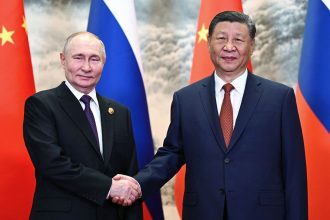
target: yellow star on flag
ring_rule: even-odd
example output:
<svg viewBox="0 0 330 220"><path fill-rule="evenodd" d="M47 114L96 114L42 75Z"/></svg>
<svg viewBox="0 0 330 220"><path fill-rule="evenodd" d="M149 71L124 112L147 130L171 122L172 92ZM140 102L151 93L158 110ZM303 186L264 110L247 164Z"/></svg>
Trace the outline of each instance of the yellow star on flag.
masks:
<svg viewBox="0 0 330 220"><path fill-rule="evenodd" d="M202 40L207 41L208 29L206 29L204 23L201 28L198 32L199 40L198 38L198 43L202 41Z"/></svg>
<svg viewBox="0 0 330 220"><path fill-rule="evenodd" d="M10 42L10 43L14 44L14 42L12 38L12 36L14 33L14 31L7 31L7 30L3 25L2 28L2 32L0 33L0 37L2 40L1 46L3 46L6 42Z"/></svg>
<svg viewBox="0 0 330 220"><path fill-rule="evenodd" d="M26 20L24 15L23 18L23 22L21 26L25 29L26 33L27 31L27 25Z"/></svg>

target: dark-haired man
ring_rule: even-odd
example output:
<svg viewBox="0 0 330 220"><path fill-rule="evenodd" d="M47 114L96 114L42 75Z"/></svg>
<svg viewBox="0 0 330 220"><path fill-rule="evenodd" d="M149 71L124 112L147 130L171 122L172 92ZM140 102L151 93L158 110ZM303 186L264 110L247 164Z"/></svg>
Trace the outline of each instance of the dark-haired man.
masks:
<svg viewBox="0 0 330 220"><path fill-rule="evenodd" d="M242 220L307 220L307 189L305 157L302 134L293 89L281 84L267 80L248 72L247 65L254 49L256 28L249 16L238 12L228 11L217 14L213 19L209 27L208 42L210 57L214 65L215 71L209 76L174 93L171 111L171 122L163 146L159 149L152 161L134 177L139 182L142 189L143 196L146 197L164 184L175 174L186 163L185 186L183 205L183 218L212 220L217 219ZM126 179L125 175L117 178Z"/></svg>

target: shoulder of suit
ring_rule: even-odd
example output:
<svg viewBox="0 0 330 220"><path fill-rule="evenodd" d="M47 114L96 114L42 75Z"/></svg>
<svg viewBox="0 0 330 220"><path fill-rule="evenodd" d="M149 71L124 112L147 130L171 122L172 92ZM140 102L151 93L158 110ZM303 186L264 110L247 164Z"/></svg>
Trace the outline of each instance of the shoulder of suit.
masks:
<svg viewBox="0 0 330 220"><path fill-rule="evenodd" d="M53 104L51 103L57 103L57 99L56 90L54 87L53 89L43 90L36 93L28 97L25 102L25 105L44 105L49 106Z"/></svg>
<svg viewBox="0 0 330 220"><path fill-rule="evenodd" d="M193 91L195 91L202 87L204 87L210 84L210 81L214 80L213 75L213 74L210 76L208 76L200 80L193 83L182 88L175 92L178 93L183 93Z"/></svg>
<svg viewBox="0 0 330 220"><path fill-rule="evenodd" d="M48 98L46 99L51 99L51 97L55 97L56 95L56 88L51 88L53 89L50 89L39 91L29 97L30 98L44 99Z"/></svg>
<svg viewBox="0 0 330 220"><path fill-rule="evenodd" d="M254 79L255 80L259 81L263 86L263 88L267 89L274 89L285 90L292 89L292 88L282 83L274 81L252 73L249 73Z"/></svg>

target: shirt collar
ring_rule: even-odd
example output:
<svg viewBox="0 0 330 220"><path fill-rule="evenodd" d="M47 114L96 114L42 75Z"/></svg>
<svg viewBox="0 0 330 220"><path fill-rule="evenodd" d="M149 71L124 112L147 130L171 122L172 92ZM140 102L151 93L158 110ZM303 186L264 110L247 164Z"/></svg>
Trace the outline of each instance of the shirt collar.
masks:
<svg viewBox="0 0 330 220"><path fill-rule="evenodd" d="M235 89L238 93L242 94L244 93L247 77L248 72L246 68L244 72L244 73L231 82ZM216 70L214 73L215 84L215 88L217 92L220 92L222 89L223 85L224 85L228 82L226 82L219 77L216 73Z"/></svg>
<svg viewBox="0 0 330 220"><path fill-rule="evenodd" d="M82 93L76 89L66 80L65 79L65 83L66 85L73 94L79 101L80 99L83 95L84 95L86 94ZM89 95L96 104L98 107L98 102L95 88L88 94L86 95Z"/></svg>

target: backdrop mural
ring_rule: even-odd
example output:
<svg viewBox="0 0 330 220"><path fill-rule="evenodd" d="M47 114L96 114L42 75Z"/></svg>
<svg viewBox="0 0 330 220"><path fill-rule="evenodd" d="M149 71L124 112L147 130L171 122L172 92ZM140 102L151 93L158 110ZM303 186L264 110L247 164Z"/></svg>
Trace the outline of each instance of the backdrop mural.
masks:
<svg viewBox="0 0 330 220"><path fill-rule="evenodd" d="M169 123L169 112L173 92L188 84L192 60L200 0L135 0L138 30L144 73L143 78L148 100L150 119L154 142L156 147L161 146L164 137ZM257 27L256 48L252 58L254 73L290 86L295 87L298 72L306 10L306 0L243 0L244 11L251 16L256 23ZM29 40L37 92L38 91L54 87L64 80L64 74L59 61L59 55L66 37L73 32L86 30L90 4L90 0L25 0L25 12L28 25ZM162 188L162 199L166 219L178 219L173 200L172 180Z"/></svg>

